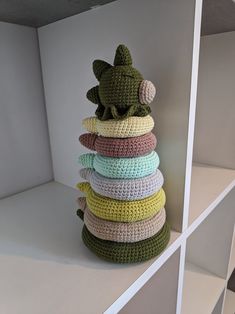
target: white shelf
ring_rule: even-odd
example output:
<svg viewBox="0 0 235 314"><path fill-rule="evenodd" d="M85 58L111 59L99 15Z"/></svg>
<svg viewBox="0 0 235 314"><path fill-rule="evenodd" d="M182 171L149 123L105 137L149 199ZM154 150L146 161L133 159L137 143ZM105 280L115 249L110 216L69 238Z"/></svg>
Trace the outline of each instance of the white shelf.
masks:
<svg viewBox="0 0 235 314"><path fill-rule="evenodd" d="M227 289L226 292L224 307L224 309L223 314L234 314L235 312L235 293L232 291Z"/></svg>
<svg viewBox="0 0 235 314"><path fill-rule="evenodd" d="M105 262L95 257L83 244L81 238L82 223L76 216L76 199L79 192L56 182L52 182L0 201L0 313L38 314L47 313L53 314L76 313L90 314L103 312L112 305L112 309L118 309L130 299L161 266L166 260L180 245L179 233L171 232L171 243L160 257L144 263L131 265L119 265Z"/></svg>
<svg viewBox="0 0 235 314"><path fill-rule="evenodd" d="M212 312L225 286L225 280L222 279L195 265L190 263L186 263L184 278L183 298L182 309L182 314L196 314L200 313L207 314L213 313Z"/></svg>
<svg viewBox="0 0 235 314"><path fill-rule="evenodd" d="M230 257L228 271L227 278L229 279L232 274L233 271L235 267L235 225L234 227L233 236L231 248Z"/></svg>
<svg viewBox="0 0 235 314"><path fill-rule="evenodd" d="M190 195L189 216L189 226L192 231L200 224L231 190L235 185L235 170L226 169L199 164L194 164L192 168L191 189Z"/></svg>

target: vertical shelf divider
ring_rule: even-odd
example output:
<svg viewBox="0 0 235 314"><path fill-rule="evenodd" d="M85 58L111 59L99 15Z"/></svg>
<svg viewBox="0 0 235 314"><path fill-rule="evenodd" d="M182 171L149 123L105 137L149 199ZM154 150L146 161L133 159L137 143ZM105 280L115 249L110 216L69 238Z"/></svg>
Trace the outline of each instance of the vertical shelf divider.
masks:
<svg viewBox="0 0 235 314"><path fill-rule="evenodd" d="M191 76L191 82L190 101L188 121L188 135L187 144L186 163L185 178L184 197L182 230L183 232L187 228L188 224L189 210L190 192L191 178L192 169L193 147L194 136L195 122L196 109L197 89L198 79L199 61L201 30L202 6L202 0L196 0L195 3L194 28L193 39L192 69Z"/></svg>

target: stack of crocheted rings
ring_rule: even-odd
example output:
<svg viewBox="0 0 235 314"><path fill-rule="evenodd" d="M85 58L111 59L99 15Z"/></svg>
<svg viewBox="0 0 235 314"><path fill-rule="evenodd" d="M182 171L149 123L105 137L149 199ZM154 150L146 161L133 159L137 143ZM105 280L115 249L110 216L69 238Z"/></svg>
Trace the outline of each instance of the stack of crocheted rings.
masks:
<svg viewBox="0 0 235 314"><path fill-rule="evenodd" d="M102 60L93 61L93 71L100 84L87 91L87 98L98 106L95 112L96 116L85 118L82 123L87 133L82 134L79 138L80 143L85 147L94 152L81 155L78 159L79 164L83 167L80 171L80 175L86 182L77 183L77 187L83 195L77 198L79 208L76 213L84 222L82 237L84 244L99 257L105 260L118 263L131 263L144 261L159 255L166 247L170 238L170 228L166 220L166 213L165 209L166 197L163 188L164 179L159 167L160 162L158 154L154 151L157 144L156 136L152 132L154 125L154 121L150 114L151 110L149 106L155 95L155 86L149 81L144 80L140 73L133 67L130 52L124 45L120 45L117 49L113 66Z"/></svg>

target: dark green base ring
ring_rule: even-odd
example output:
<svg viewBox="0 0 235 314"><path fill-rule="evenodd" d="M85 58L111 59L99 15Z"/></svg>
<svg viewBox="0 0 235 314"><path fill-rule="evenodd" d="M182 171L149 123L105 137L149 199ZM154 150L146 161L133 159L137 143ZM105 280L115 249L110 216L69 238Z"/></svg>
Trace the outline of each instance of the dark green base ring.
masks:
<svg viewBox="0 0 235 314"><path fill-rule="evenodd" d="M150 259L158 255L163 252L167 245L170 239L170 228L167 222L163 227L157 234L152 237L138 242L132 243L121 243L110 241L103 240L96 237L89 232L85 225L84 226L82 232L82 238L85 245L94 253L101 258L107 261L118 263L131 263L142 262Z"/></svg>

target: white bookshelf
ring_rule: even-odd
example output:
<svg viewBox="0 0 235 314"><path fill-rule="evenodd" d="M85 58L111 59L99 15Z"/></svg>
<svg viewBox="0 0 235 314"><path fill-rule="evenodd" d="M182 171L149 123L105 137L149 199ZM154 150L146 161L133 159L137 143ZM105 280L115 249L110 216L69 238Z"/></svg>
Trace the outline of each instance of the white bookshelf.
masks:
<svg viewBox="0 0 235 314"><path fill-rule="evenodd" d="M227 89L234 80L225 76L229 68L235 74L233 58L235 51L235 32L200 38L202 0L155 1L121 0L51 24L39 29L38 34L47 114L55 180L15 195L0 200L0 313L15 314L113 314L117 313L130 314L235 314L231 310L234 306L232 293L226 289L228 280L235 266L235 237L234 233L235 215L235 173L233 136L235 132L233 118L235 114L231 101L234 93L229 94ZM82 118L94 114L94 108L85 98L86 90L96 84L91 70L87 71L94 58L111 58L117 45L122 42L126 43L135 55L136 65L143 73L145 78L157 83L159 94L157 100L152 105L152 114L156 122L155 130L158 140L157 150L161 160L160 167L165 179L164 187L167 197L167 218L171 226L171 237L169 245L161 255L144 263L128 265L117 265L100 260L86 248L81 239L82 222L76 215L76 199L79 192L73 188L79 179L78 166L75 161L78 155L87 151L79 146L77 138L83 131L81 124ZM215 64L221 64L220 57L223 61L223 67L220 71L221 81L213 86ZM218 90L224 96L229 95L229 102L223 101L222 111L220 95L211 93ZM222 59L224 49L232 55Z"/></svg>
<svg viewBox="0 0 235 314"><path fill-rule="evenodd" d="M185 278L183 299L182 314L186 314L191 313L191 314L206 313L212 313L213 309L225 287L225 280L191 263L186 263L185 268Z"/></svg>
<svg viewBox="0 0 235 314"><path fill-rule="evenodd" d="M107 263L94 256L83 244L81 238L82 223L76 216L76 198L78 194L76 190L55 182L52 182L0 201L0 210L1 214L0 225L0 279L0 293L1 297L0 312L21 313L53 313L55 308L57 313L77 313L77 309L82 313L102 313L105 309L109 313L117 312L131 297L172 255L180 246L179 233L172 231L169 246L158 259L153 259L147 262L133 265L122 265ZM13 295L18 296L13 303L11 299ZM89 302L92 294L94 302Z"/></svg>
<svg viewBox="0 0 235 314"><path fill-rule="evenodd" d="M195 229L213 210L223 199L232 189L235 185L235 170L226 169L212 166L208 165L198 164L194 163L192 168L191 187L190 201L189 210L189 219L188 223L190 229Z"/></svg>

